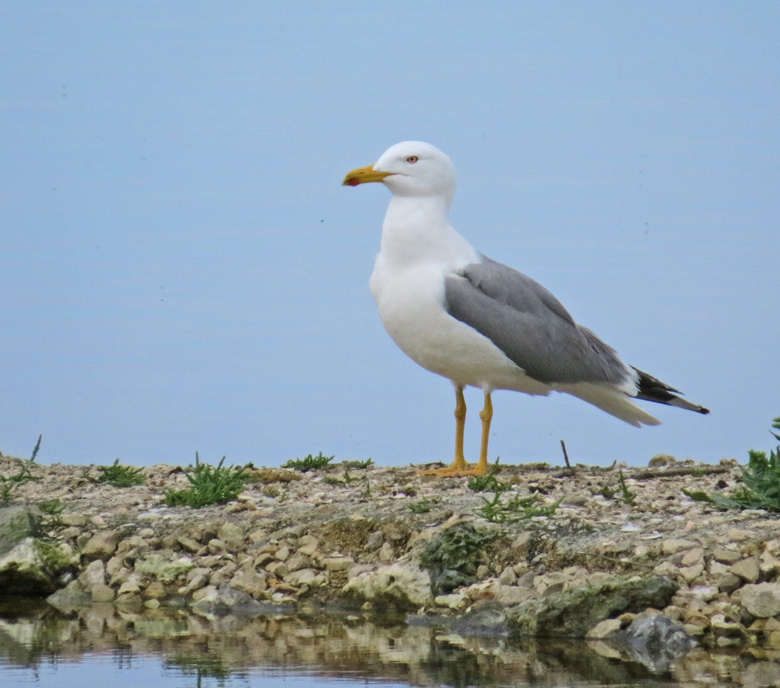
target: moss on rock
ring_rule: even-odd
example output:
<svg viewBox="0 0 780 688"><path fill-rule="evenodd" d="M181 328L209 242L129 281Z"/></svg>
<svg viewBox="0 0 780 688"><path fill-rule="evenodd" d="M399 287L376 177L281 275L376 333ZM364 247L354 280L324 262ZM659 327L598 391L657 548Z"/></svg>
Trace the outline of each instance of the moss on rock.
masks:
<svg viewBox="0 0 780 688"><path fill-rule="evenodd" d="M135 564L135 572L152 576L158 581L165 584L173 583L180 575L184 575L192 569L193 565L190 560L183 558L173 561L169 561L157 554L153 554Z"/></svg>
<svg viewBox="0 0 780 688"><path fill-rule="evenodd" d="M617 576L599 585L583 585L560 592L529 600L518 605L509 611L509 624L514 635L552 636L581 638L599 622L625 612L641 612L649 608L662 609L668 605L678 588L677 584L667 577L655 576L640 579L623 576Z"/></svg>

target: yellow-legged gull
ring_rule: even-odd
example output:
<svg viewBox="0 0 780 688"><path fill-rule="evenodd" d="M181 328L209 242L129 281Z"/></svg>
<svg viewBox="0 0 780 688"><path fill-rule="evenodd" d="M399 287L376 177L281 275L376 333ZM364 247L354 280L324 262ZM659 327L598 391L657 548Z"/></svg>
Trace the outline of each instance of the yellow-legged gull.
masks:
<svg viewBox="0 0 780 688"><path fill-rule="evenodd" d="M552 391L569 393L636 427L661 423L632 402L636 398L709 414L708 409L679 398L677 390L620 360L616 352L588 329L577 324L560 302L547 290L527 276L478 253L447 221L456 185L456 173L450 158L432 145L422 142L410 141L393 145L373 165L349 171L342 184L351 186L380 181L393 193L383 224L381 243L370 284L383 324L397 345L419 365L452 381L456 394L456 441L454 462L447 468L430 471L439 475L469 475L487 472L488 436L493 413L491 393L499 388L534 395L547 395ZM474 468L465 462L463 444L466 410L463 389L467 385L484 390L480 460Z"/></svg>

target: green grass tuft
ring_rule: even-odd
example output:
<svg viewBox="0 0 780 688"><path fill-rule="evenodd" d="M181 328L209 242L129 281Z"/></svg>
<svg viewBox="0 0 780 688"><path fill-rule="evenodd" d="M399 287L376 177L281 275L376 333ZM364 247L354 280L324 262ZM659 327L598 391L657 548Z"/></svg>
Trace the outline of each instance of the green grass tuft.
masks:
<svg viewBox="0 0 780 688"><path fill-rule="evenodd" d="M442 501L440 497L424 497L409 504L408 507L411 512L415 514L424 514L429 512Z"/></svg>
<svg viewBox="0 0 780 688"><path fill-rule="evenodd" d="M245 484L249 479L243 467L224 467L225 456L217 466L200 462L197 451L195 466L189 466L184 472L190 483L190 489L175 491L169 490L165 491L165 501L170 506L187 506L198 508L212 504L221 504L234 500L243 489Z"/></svg>
<svg viewBox="0 0 780 688"><path fill-rule="evenodd" d="M605 482L600 488L591 491L594 494L600 494L607 499L619 499L631 507L635 504L636 494L629 489L622 471L618 472L618 482L617 487L613 487L609 482Z"/></svg>
<svg viewBox="0 0 780 688"><path fill-rule="evenodd" d="M621 496L626 505L633 506L637 495L629 489L625 481L622 471L619 471L619 487L621 491Z"/></svg>
<svg viewBox="0 0 780 688"><path fill-rule="evenodd" d="M540 497L536 494L524 498L517 495L506 501L501 500L503 492L496 492L492 500L482 497L483 506L476 509L476 513L491 522L498 523L515 522L529 519L536 516L550 516L554 514L562 500L557 501L549 506L535 507Z"/></svg>
<svg viewBox="0 0 780 688"><path fill-rule="evenodd" d="M480 476L476 476L470 479L468 483L468 488L475 492L500 492L508 490L511 486L498 480L497 476L501 470L499 463L500 459L497 459L495 463L491 466L486 474Z"/></svg>
<svg viewBox="0 0 780 688"><path fill-rule="evenodd" d="M64 509L64 505L59 498L53 498L55 499L46 500L37 504L38 508L45 514L51 516L59 516Z"/></svg>
<svg viewBox="0 0 780 688"><path fill-rule="evenodd" d="M367 469L374 465L373 459L369 458L366 460L346 460L342 461L342 465L344 466L345 470L350 469L360 470Z"/></svg>
<svg viewBox="0 0 780 688"><path fill-rule="evenodd" d="M292 459L283 464L282 467L297 470L303 472L320 469L328 466L335 457L331 456L327 457L320 452L316 457L310 454L303 459Z"/></svg>
<svg viewBox="0 0 780 688"><path fill-rule="evenodd" d="M708 502L721 509L762 509L772 512L780 512L780 445L775 450L771 450L768 455L765 451L749 450L749 461L747 466L742 468L741 485L739 490L730 497L714 494L708 494L702 491L682 491L689 497L695 501ZM780 417L773 419L773 428L780 431ZM773 436L780 441L780 434L770 431Z"/></svg>
<svg viewBox="0 0 780 688"><path fill-rule="evenodd" d="M455 588L464 585L469 585L477 581L476 574L479 566L489 561L486 550L497 538L497 534L479 531L469 524L459 524L447 529L433 539L423 550L420 557L421 566L429 571L433 592L437 595L450 592Z"/></svg>
<svg viewBox="0 0 780 688"><path fill-rule="evenodd" d="M329 476L322 478L322 482L326 484L333 485L347 485L353 482L360 480L360 478L357 478L350 475L348 469L345 469L344 475L340 478Z"/></svg>
<svg viewBox="0 0 780 688"><path fill-rule="evenodd" d="M100 475L96 480L97 483L106 483L117 488L124 488L142 484L146 481L142 469L129 466L121 466L118 457L111 466L103 466L99 467Z"/></svg>
<svg viewBox="0 0 780 688"><path fill-rule="evenodd" d="M6 503L10 502L15 489L24 483L41 479L32 475L30 470L36 459L42 438L40 434L31 456L28 461L20 460L20 468L19 473L12 475L0 475L0 503Z"/></svg>

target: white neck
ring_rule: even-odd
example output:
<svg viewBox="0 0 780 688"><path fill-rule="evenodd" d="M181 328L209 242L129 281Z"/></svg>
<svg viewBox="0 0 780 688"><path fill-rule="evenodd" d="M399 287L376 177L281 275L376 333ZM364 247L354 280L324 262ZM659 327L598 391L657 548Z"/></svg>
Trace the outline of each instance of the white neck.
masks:
<svg viewBox="0 0 780 688"><path fill-rule="evenodd" d="M452 195L423 197L393 196L387 210L383 225L380 254L384 260L394 264L409 265L420 262L434 260L457 267L479 260L478 255L471 245L451 226L448 220L448 214L452 199Z"/></svg>

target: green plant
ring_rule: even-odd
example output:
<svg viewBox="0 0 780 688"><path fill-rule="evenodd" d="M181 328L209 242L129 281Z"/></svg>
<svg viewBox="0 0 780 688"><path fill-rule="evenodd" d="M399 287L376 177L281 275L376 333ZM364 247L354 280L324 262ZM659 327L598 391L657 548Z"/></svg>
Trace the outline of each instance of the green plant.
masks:
<svg viewBox="0 0 780 688"><path fill-rule="evenodd" d="M194 508L198 508L211 504L221 504L235 499L249 479L245 472L245 468L232 466L224 467L225 456L217 466L200 462L197 451L195 466L189 466L184 472L190 484L190 489L176 491L170 490L165 490L165 501L170 506L190 506Z"/></svg>
<svg viewBox="0 0 780 688"><path fill-rule="evenodd" d="M479 531L470 524L454 526L445 530L427 545L423 550L420 557L421 566L429 571L433 591L436 595L451 591L456 587L476 582L477 568L488 561L486 549L496 538L497 534Z"/></svg>
<svg viewBox="0 0 780 688"><path fill-rule="evenodd" d="M721 509L762 509L774 512L780 511L780 445L775 450L771 450L768 455L765 451L749 450L749 458L748 465L742 468L742 475L740 479L743 484L738 491L729 497L714 494L710 495L702 491L691 491L683 490L683 493L695 501L708 502ZM780 417L773 419L773 428L780 430ZM771 434L780 441L780 435L770 430Z"/></svg>
<svg viewBox="0 0 780 688"><path fill-rule="evenodd" d="M619 471L619 487L621 491L622 498L625 503L630 506L634 505L636 497L636 494L629 489L625 481L622 471Z"/></svg>
<svg viewBox="0 0 780 688"><path fill-rule="evenodd" d="M39 435L37 442L32 453L31 457L28 461L20 460L20 469L18 474L7 476L0 475L0 503L6 503L11 501L13 491L20 485L27 482L41 479L33 476L30 470L36 459L43 435Z"/></svg>
<svg viewBox="0 0 780 688"><path fill-rule="evenodd" d="M322 482L326 484L333 485L347 485L353 482L360 480L360 478L357 478L350 475L348 470L346 468L343 476L340 478L329 476L322 478Z"/></svg>
<svg viewBox="0 0 780 688"><path fill-rule="evenodd" d="M499 493L508 490L511 486L498 480L497 475L501 472L501 467L499 464L500 456L492 466L491 466L486 474L472 478L468 481L468 488L475 492L482 492L486 491Z"/></svg>
<svg viewBox="0 0 780 688"><path fill-rule="evenodd" d="M333 456L326 457L321 452L316 456L309 454L303 459L292 459L281 465L285 468L289 468L303 472L320 469L328 466L335 457Z"/></svg>
<svg viewBox="0 0 780 688"><path fill-rule="evenodd" d="M61 514L64 509L64 505L59 498L55 498L41 502L37 505L41 512L47 516L46 523L46 528L56 528L62 526Z"/></svg>
<svg viewBox="0 0 780 688"><path fill-rule="evenodd" d="M48 500L38 503L38 508L45 514L52 516L58 516L64 509L64 505L59 498L53 498L55 499Z"/></svg>
<svg viewBox="0 0 780 688"><path fill-rule="evenodd" d="M560 499L550 506L542 507L534 507L540 498L537 494L524 498L516 495L507 501L501 502L502 492L496 492L491 500L482 497L484 504L476 509L477 513L487 520L494 523L515 522L529 519L536 516L549 516L554 514L561 502Z"/></svg>
<svg viewBox="0 0 780 688"><path fill-rule="evenodd" d="M345 469L353 469L360 470L367 469L374 465L373 459L369 458L365 460L348 460L342 461L342 465L343 465Z"/></svg>
<svg viewBox="0 0 780 688"><path fill-rule="evenodd" d="M429 512L442 501L440 497L424 497L409 504L410 511L415 514L424 514Z"/></svg>
<svg viewBox="0 0 780 688"><path fill-rule="evenodd" d="M613 499L616 494L615 490L607 483L605 483L596 494L600 494L607 499Z"/></svg>
<svg viewBox="0 0 780 688"><path fill-rule="evenodd" d="M106 483L114 487L121 488L144 484L145 480L142 469L129 466L121 466L118 457L111 466L103 466L97 467L101 474L96 480L97 483Z"/></svg>
<svg viewBox="0 0 780 688"><path fill-rule="evenodd" d="M637 495L629 489L622 471L618 472L618 483L616 488L607 481L597 490L593 491L593 494L600 494L605 498L610 500L620 498L626 505L633 506Z"/></svg>

